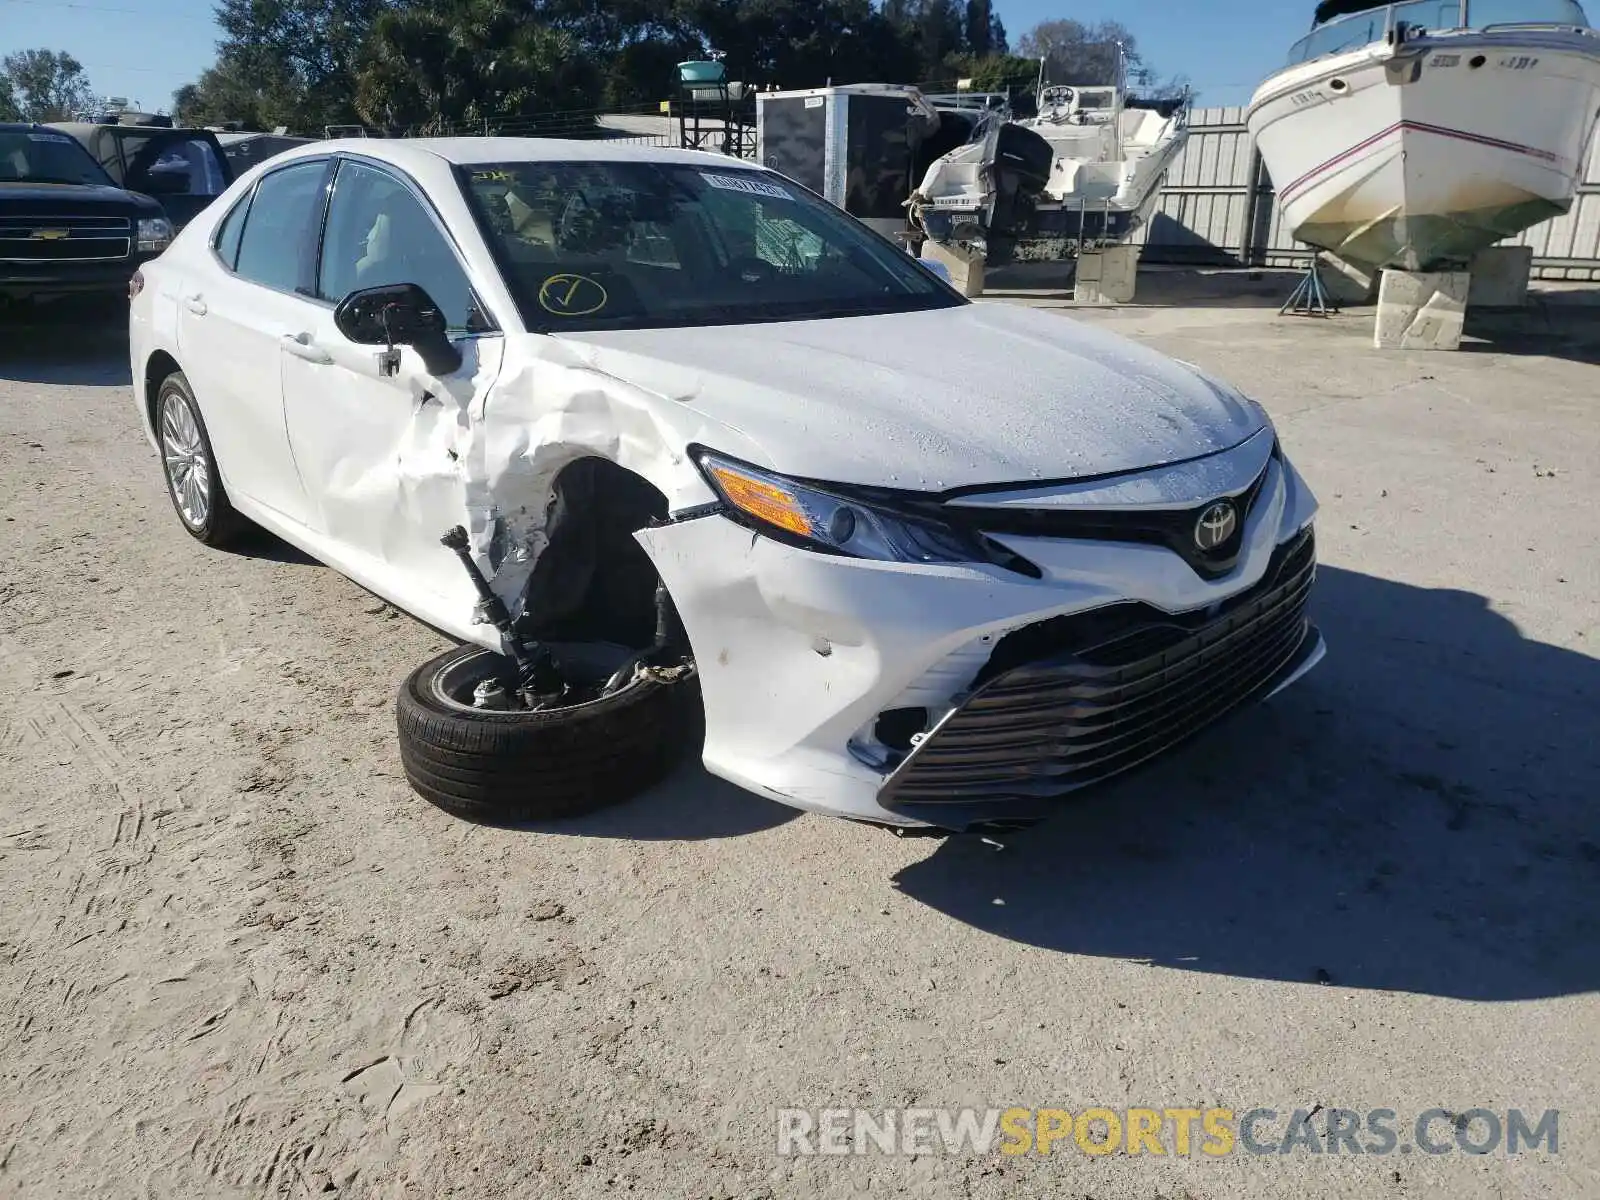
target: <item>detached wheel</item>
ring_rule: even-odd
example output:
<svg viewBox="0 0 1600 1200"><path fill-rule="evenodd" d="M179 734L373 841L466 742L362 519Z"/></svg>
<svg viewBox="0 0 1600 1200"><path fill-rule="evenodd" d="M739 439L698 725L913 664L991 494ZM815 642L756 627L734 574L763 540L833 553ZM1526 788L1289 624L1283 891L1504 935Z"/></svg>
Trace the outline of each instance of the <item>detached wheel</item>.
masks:
<svg viewBox="0 0 1600 1200"><path fill-rule="evenodd" d="M171 373L160 383L156 403L156 426L170 499L187 532L205 545L217 547L233 541L247 522L232 507L222 483L209 437L191 388L182 373Z"/></svg>
<svg viewBox="0 0 1600 1200"><path fill-rule="evenodd" d="M478 684L507 676L507 661L500 655L472 646L452 650L416 668L399 690L396 713L400 753L409 783L420 795L451 814L479 823L506 824L576 816L632 797L668 776L687 748L699 702L698 680L691 666L677 674L643 673L613 695L549 711L497 711L472 707Z"/></svg>

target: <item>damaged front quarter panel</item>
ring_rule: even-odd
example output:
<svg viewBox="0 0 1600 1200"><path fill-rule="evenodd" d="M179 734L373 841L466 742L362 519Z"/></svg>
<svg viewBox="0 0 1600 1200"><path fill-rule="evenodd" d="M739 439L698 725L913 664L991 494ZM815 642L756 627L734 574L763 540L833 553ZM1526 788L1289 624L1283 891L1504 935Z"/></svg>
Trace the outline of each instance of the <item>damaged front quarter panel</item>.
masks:
<svg viewBox="0 0 1600 1200"><path fill-rule="evenodd" d="M695 379L676 379L654 390L625 380L606 369L604 351L545 336L531 335L508 340L504 366L475 416L459 463L464 512L455 516L439 515L441 531L453 521L465 524L476 560L514 620L541 615L527 611L531 593L560 590L562 580L531 590L541 563L565 521L588 517L565 499L558 482L566 469L585 459L601 459L645 481L664 499L664 510L679 512L715 499L685 451L690 443L706 437L743 447L739 436L719 426L708 431L706 419L681 403L695 392ZM498 649L498 640L486 627L469 628L463 636Z"/></svg>

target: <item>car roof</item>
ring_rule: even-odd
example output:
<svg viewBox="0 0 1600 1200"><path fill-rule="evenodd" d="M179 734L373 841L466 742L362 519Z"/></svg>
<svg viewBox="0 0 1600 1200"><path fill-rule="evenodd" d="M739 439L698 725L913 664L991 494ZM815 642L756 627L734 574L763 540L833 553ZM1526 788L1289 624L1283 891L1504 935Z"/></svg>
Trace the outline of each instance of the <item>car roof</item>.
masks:
<svg viewBox="0 0 1600 1200"><path fill-rule="evenodd" d="M312 142L278 155L273 162L334 152L361 155L413 170L424 162L441 160L458 165L512 162L571 161L679 163L698 166L719 165L725 168L761 169L758 164L711 153L632 143L622 139L560 139L505 137L462 137L454 138L351 138Z"/></svg>

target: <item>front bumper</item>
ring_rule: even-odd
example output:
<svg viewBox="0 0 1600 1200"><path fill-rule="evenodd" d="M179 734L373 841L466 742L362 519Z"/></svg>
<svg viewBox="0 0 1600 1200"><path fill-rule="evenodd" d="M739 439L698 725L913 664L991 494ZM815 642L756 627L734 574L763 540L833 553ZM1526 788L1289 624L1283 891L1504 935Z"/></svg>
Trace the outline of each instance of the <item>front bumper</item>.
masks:
<svg viewBox="0 0 1600 1200"><path fill-rule="evenodd" d="M713 514L639 533L674 598L697 657L706 711L705 766L715 774L790 806L889 825L962 829L986 822L1037 819L1059 796L1158 754L1238 705L1271 692L1307 670L1322 653L1320 636L1303 619L1307 572L1287 607L1275 607L1270 639L1250 638L1246 656L1230 655L1225 640L1264 596L1278 595L1286 564L1309 567L1314 498L1286 460L1275 460L1247 522L1237 563L1221 578L1206 578L1162 545L1007 535L1003 542L1043 569L1035 580L992 566L898 564L828 556L780 544ZM1004 731L998 753L964 763L958 760L988 735L970 724L999 691L1021 682L1005 673L1020 668L1038 670L1046 683L1073 678L1073 654L1104 646L1108 627L1124 652L1135 629L1144 629L1146 654L1101 663L1125 673L1112 717L1148 722L1148 737L1117 746L1102 770L1060 774L1059 762L1073 755L1081 714L1058 712L1036 729ZM1095 638L1041 643L1023 662L1005 661L1003 647L1036 644L1009 636L1087 615ZM910 742L886 731L885 714L927 713L927 728ZM1129 706L1139 695L1169 687L1170 707ZM1124 609L1138 619L1119 624Z"/></svg>
<svg viewBox="0 0 1600 1200"><path fill-rule="evenodd" d="M149 254L102 262L78 263L67 261L45 262L0 262L0 295L16 299L42 299L60 296L86 294L127 294L130 281L137 270L157 255Z"/></svg>
<svg viewBox="0 0 1600 1200"><path fill-rule="evenodd" d="M971 693L910 750L879 791L879 803L887 810L935 825L960 828L984 822L1042 819L1058 798L1127 771L1179 744L1245 702L1277 690L1308 670L1324 653L1321 635L1304 615L1315 573L1314 536L1309 528L1277 549L1265 580L1211 612L1174 617L1137 604L1062 619L1020 631L1034 642L1055 641L1056 651L1009 667L1003 643Z"/></svg>

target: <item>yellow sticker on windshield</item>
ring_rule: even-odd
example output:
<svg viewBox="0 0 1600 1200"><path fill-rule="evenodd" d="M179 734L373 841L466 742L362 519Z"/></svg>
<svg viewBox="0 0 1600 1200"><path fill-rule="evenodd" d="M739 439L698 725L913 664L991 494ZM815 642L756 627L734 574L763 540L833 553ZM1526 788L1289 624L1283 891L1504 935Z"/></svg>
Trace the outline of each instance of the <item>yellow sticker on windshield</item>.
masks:
<svg viewBox="0 0 1600 1200"><path fill-rule="evenodd" d="M547 311L557 316L574 317L590 315L603 309L609 302L608 292L598 281L586 276L567 273L562 273L547 277L539 292L539 304Z"/></svg>

